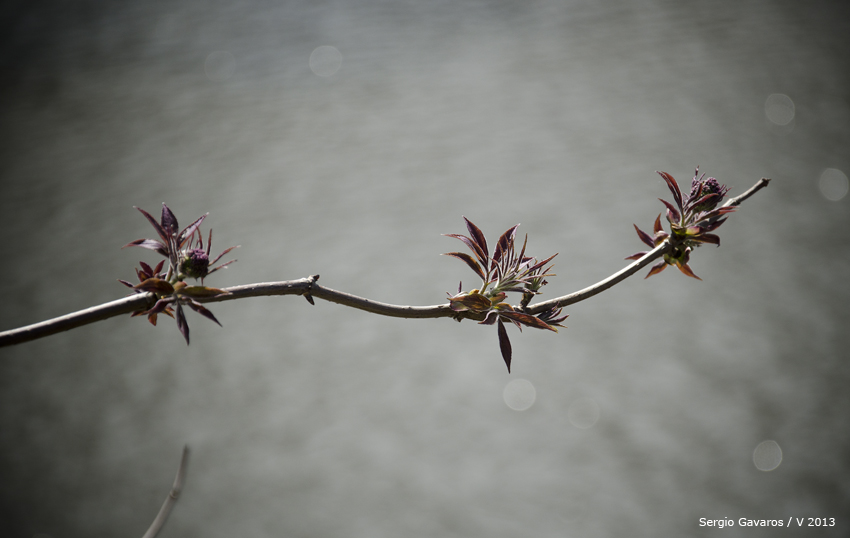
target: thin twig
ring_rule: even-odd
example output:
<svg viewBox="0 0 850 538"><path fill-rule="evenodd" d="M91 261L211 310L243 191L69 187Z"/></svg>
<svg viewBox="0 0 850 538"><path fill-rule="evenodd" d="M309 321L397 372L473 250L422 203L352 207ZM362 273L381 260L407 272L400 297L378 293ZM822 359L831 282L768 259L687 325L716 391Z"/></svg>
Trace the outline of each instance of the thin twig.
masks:
<svg viewBox="0 0 850 538"><path fill-rule="evenodd" d="M160 510L156 517L147 531L142 538L154 538L158 534L168 517L182 490L185 479L189 453L189 448L187 444L184 448L181 459L173 485Z"/></svg>
<svg viewBox="0 0 850 538"><path fill-rule="evenodd" d="M758 182L749 189L740 195L736 197L730 199L722 206L737 206L757 192L768 185L771 179L767 178L761 178Z"/></svg>
<svg viewBox="0 0 850 538"><path fill-rule="evenodd" d="M671 247L670 242L665 241L647 253L642 257L616 273L597 283L571 294L538 303L525 308L524 312L535 315L550 309L571 305L589 298L610 288L648 265L668 252Z"/></svg>
<svg viewBox="0 0 850 538"><path fill-rule="evenodd" d="M405 306L383 303L317 285L318 274L310 277L297 280L244 285L225 288L228 294L197 300L201 302L221 302L250 297L284 295L302 295L310 301L315 297L346 306L385 316L405 318L432 318L453 317L459 319L473 315L466 312L453 312L447 304L427 306ZM0 347L26 342L112 317L151 308L155 302L155 295L146 292L53 319L0 333ZM528 306L522 311L535 315L551 308L571 305L589 298L617 284L662 256L671 248L670 242L665 241L636 261L614 274L591 286L567 295ZM769 184L770 179L763 178L743 194L727 201L723 206L736 206Z"/></svg>

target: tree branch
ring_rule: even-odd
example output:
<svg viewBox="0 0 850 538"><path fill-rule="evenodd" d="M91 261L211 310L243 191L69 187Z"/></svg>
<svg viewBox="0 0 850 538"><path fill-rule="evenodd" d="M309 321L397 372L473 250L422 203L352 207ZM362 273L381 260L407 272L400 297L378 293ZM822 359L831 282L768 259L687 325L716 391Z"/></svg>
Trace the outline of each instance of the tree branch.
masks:
<svg viewBox="0 0 850 538"><path fill-rule="evenodd" d="M403 306L384 303L360 297L318 285L318 275L296 280L244 285L225 288L228 294L196 300L200 302L221 302L250 297L284 295L302 295L313 304L313 297L384 316L406 318L433 318L452 317L458 319L467 318L473 315L467 312L455 312L446 304L427 306ZM150 309L157 300L153 293L138 294L49 320L16 329L0 332L0 348L33 340L120 315ZM527 306L523 311L534 316L551 308L571 305L589 298L617 284L662 256L670 250L671 244L666 240L639 259L616 273L593 285L568 295ZM768 184L771 179L763 178L740 196L728 200L723 206L737 206Z"/></svg>
<svg viewBox="0 0 850 538"><path fill-rule="evenodd" d="M189 452L189 448L187 444L184 448L181 459L175 479L171 489L154 521L143 536L143 538L154 538L160 531L178 498L182 490L187 468Z"/></svg>

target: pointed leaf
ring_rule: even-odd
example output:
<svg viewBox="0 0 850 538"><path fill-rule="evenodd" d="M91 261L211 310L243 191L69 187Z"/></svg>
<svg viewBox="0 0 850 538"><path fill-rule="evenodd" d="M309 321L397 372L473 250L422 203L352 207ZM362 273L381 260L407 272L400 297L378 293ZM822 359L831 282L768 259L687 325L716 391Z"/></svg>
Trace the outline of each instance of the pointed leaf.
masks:
<svg viewBox="0 0 850 538"><path fill-rule="evenodd" d="M677 208L665 200L660 198L658 198L666 207L668 210L668 220L678 223L681 219L681 215Z"/></svg>
<svg viewBox="0 0 850 538"><path fill-rule="evenodd" d="M694 278L698 280L702 280L702 279L693 273L693 272L687 263L683 263L681 264L677 264L677 266L682 273L690 277Z"/></svg>
<svg viewBox="0 0 850 538"><path fill-rule="evenodd" d="M664 179L667 184L669 189L672 193L677 206L681 208L683 204L683 199L681 191L676 181L673 176L665 172L657 171L658 174Z"/></svg>
<svg viewBox="0 0 850 538"><path fill-rule="evenodd" d="M149 265L142 261L139 261L140 265L144 271L146 275L150 277L155 276L153 270Z"/></svg>
<svg viewBox="0 0 850 538"><path fill-rule="evenodd" d="M458 239L464 243L475 255L483 266L487 264L487 258L483 250L473 241L469 238L461 234L443 234L444 236L451 237Z"/></svg>
<svg viewBox="0 0 850 538"><path fill-rule="evenodd" d="M209 213L203 215L183 230L178 237L178 244L182 247L188 239L190 239L195 232L203 221L208 215Z"/></svg>
<svg viewBox="0 0 850 538"><path fill-rule="evenodd" d="M706 243L715 245L720 246L720 239L718 235L707 233L702 234L691 239L700 243Z"/></svg>
<svg viewBox="0 0 850 538"><path fill-rule="evenodd" d="M168 237L165 233L161 225L148 213L144 210L140 208L133 206L139 211L140 211L156 230L158 234L164 241L168 242Z"/></svg>
<svg viewBox="0 0 850 538"><path fill-rule="evenodd" d="M138 239L127 244L121 248L126 248L132 246L136 246L144 248L155 251L164 256L168 258L168 252L166 246L158 241L149 239Z"/></svg>
<svg viewBox="0 0 850 538"><path fill-rule="evenodd" d="M229 261L214 268L208 271L207 276L221 269L226 269L230 264L234 263L239 260L234 259ZM203 277L202 280L203 282Z"/></svg>
<svg viewBox="0 0 850 538"><path fill-rule="evenodd" d="M225 250L209 263L209 265L213 265L226 254L236 248L238 248L242 245L238 245L236 246L230 247ZM235 262L237 260L233 260L228 262L225 265Z"/></svg>
<svg viewBox="0 0 850 538"><path fill-rule="evenodd" d="M645 279L656 274L660 273L666 269L667 265L666 261L662 261L655 264L651 269L645 278Z"/></svg>
<svg viewBox="0 0 850 538"><path fill-rule="evenodd" d="M529 261L534 258L527 258L525 257L525 253L527 242L527 235L526 233L524 240L524 242L519 255L518 258L522 263Z"/></svg>
<svg viewBox="0 0 850 538"><path fill-rule="evenodd" d="M533 272L542 267L559 254L557 253L542 261L537 263L528 270L529 272ZM554 275L537 275L538 277L543 276L556 276ZM548 271L551 267L550 268L545 271Z"/></svg>
<svg viewBox="0 0 850 538"><path fill-rule="evenodd" d="M134 288L134 284L122 279L119 279L117 280L126 286L127 286L131 288Z"/></svg>
<svg viewBox="0 0 850 538"><path fill-rule="evenodd" d="M461 298L460 302L469 309L477 311L486 311L490 309L492 305L491 301L483 295L476 293L467 295Z"/></svg>
<svg viewBox="0 0 850 538"><path fill-rule="evenodd" d="M168 281L157 278L150 278L132 287L135 289L143 291L164 294L170 294L174 292L174 288Z"/></svg>
<svg viewBox="0 0 850 538"><path fill-rule="evenodd" d="M484 234L479 228L468 219L464 215L463 218L465 220L468 230L473 241L478 244L480 248L484 253L485 257L489 257L489 252Z"/></svg>
<svg viewBox="0 0 850 538"><path fill-rule="evenodd" d="M647 254L647 251L643 251L634 254L623 259L630 260L637 260L641 258L646 254Z"/></svg>
<svg viewBox="0 0 850 538"><path fill-rule="evenodd" d="M456 252L442 254L444 255L451 256L459 259L465 262L472 270L476 272L480 278L485 279L484 273L482 269L474 259L469 255L464 253Z"/></svg>
<svg viewBox="0 0 850 538"><path fill-rule="evenodd" d="M503 323L500 318L498 321L498 332L500 348L503 359L505 361L509 374L510 370L512 355L512 349L509 338Z"/></svg>
<svg viewBox="0 0 850 538"><path fill-rule="evenodd" d="M656 237L658 233L663 231L663 228L661 224L660 217L661 215L659 214L654 224L653 229L653 230L656 235Z"/></svg>
<svg viewBox="0 0 850 538"><path fill-rule="evenodd" d="M193 300L188 303L188 306L200 314L204 316L221 326L220 322L216 319L212 312L199 303Z"/></svg>
<svg viewBox="0 0 850 538"><path fill-rule="evenodd" d="M513 250L514 246L516 231L519 225L519 223L509 229L500 236L493 255L493 262L499 262L504 254Z"/></svg>
<svg viewBox="0 0 850 538"><path fill-rule="evenodd" d="M557 330L544 321L534 316L514 311L508 311L506 312L500 312L501 316L534 328L550 330L557 333Z"/></svg>
<svg viewBox="0 0 850 538"><path fill-rule="evenodd" d="M178 328L186 341L188 346L190 341L189 336L189 329L181 303L177 303L176 314L176 321Z"/></svg>
<svg viewBox="0 0 850 538"><path fill-rule="evenodd" d="M654 242L651 236L637 227L634 223L633 225L640 239L646 244L652 248L656 247L655 246Z"/></svg>
<svg viewBox="0 0 850 538"><path fill-rule="evenodd" d="M177 218L164 202L163 203L161 220L162 228L166 233L168 237L175 235L179 229Z"/></svg>

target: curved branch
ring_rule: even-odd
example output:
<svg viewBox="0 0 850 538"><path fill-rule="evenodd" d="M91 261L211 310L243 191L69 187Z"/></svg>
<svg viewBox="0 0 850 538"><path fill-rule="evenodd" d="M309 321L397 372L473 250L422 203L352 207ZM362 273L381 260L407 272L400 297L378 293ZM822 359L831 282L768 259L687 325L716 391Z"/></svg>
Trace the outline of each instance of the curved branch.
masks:
<svg viewBox="0 0 850 538"><path fill-rule="evenodd" d="M221 302L250 297L284 295L304 295L312 304L315 297L346 306L389 317L412 318L434 318L451 317L459 320L474 315L467 312L453 312L447 304L427 306L403 306L384 303L360 297L318 285L318 274L310 277L297 280L244 285L225 288L228 294L196 300L200 302ZM0 347L26 342L120 315L149 309L155 304L155 297L151 292L131 296L56 318L16 329L0 332ZM614 274L591 286L567 295L528 306L521 310L534 316L551 308L571 305L589 298L617 284L664 255L671 247L669 242L665 241L636 261ZM727 201L723 206L736 206L769 184L770 179L763 178L743 194Z"/></svg>
<svg viewBox="0 0 850 538"><path fill-rule="evenodd" d="M143 538L154 538L160 531L178 498L182 490L187 468L189 453L189 448L186 444L183 450L181 459L174 482L170 491L159 512L149 528L143 536Z"/></svg>
<svg viewBox="0 0 850 538"><path fill-rule="evenodd" d="M534 316L552 308L558 308L580 302L612 287L643 268L662 256L670 250L671 244L666 240L642 257L616 273L597 283L568 295L545 301L528 306L523 311Z"/></svg>

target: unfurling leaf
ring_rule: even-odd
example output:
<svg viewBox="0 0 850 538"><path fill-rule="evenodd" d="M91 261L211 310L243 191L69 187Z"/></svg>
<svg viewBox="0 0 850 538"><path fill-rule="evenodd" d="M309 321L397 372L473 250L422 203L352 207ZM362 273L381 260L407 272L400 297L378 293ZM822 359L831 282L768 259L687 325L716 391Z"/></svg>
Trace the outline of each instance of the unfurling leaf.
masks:
<svg viewBox="0 0 850 538"><path fill-rule="evenodd" d="M176 321L178 328L186 341L188 346L190 342L189 333L189 328L181 305L178 301L176 309Z"/></svg>
<svg viewBox="0 0 850 538"><path fill-rule="evenodd" d="M170 294L174 292L174 288L168 281L157 278L150 278L132 287L135 289L142 291L163 294Z"/></svg>
<svg viewBox="0 0 850 538"><path fill-rule="evenodd" d="M510 370L512 355L512 347L504 325L500 318L498 321L498 332L500 348L502 356L506 364L509 374Z"/></svg>
<svg viewBox="0 0 850 538"><path fill-rule="evenodd" d="M457 252L451 252L443 254L444 255L451 256L460 259L466 263L480 278L484 279L485 275L482 269L471 256L465 253Z"/></svg>

